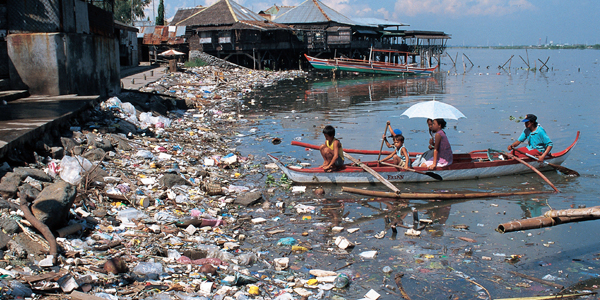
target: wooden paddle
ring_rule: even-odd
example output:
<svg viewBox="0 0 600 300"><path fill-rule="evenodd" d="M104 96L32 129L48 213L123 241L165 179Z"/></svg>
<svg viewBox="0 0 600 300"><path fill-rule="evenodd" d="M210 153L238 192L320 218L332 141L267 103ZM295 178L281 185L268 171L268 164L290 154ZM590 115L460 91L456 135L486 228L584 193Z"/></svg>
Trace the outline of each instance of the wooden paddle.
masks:
<svg viewBox="0 0 600 300"><path fill-rule="evenodd" d="M349 155L348 153L344 153L344 157L346 157L366 171L372 175L381 182L393 191L398 194L402 192L390 182L378 173L363 163Z"/></svg>
<svg viewBox="0 0 600 300"><path fill-rule="evenodd" d="M580 174L576 171L565 167L560 165L549 163L545 161L541 162L553 168L566 175L575 176L580 176ZM512 150L514 150L529 157L538 161L540 160L536 157L528 153L526 153L516 148Z"/></svg>
<svg viewBox="0 0 600 300"><path fill-rule="evenodd" d="M523 164L534 171L556 191L554 192L560 193L560 191L549 181L547 177L543 175L540 171L523 160L514 155L510 154L506 152L501 152L503 153L508 157L514 159Z"/></svg>
<svg viewBox="0 0 600 300"><path fill-rule="evenodd" d="M424 172L416 170L410 168L406 168L406 169L400 167L400 166L389 163L383 162L378 162L381 164L394 167L401 168L401 169L416 173L429 176L437 180L443 180L443 178L438 174L431 172Z"/></svg>
<svg viewBox="0 0 600 300"><path fill-rule="evenodd" d="M385 140L385 135L387 134L387 130L390 124L390 121L387 121L384 131L384 136L383 134L384 138L382 140L381 145L378 156L377 161L381 160L380 159L381 154L382 150Z"/></svg>

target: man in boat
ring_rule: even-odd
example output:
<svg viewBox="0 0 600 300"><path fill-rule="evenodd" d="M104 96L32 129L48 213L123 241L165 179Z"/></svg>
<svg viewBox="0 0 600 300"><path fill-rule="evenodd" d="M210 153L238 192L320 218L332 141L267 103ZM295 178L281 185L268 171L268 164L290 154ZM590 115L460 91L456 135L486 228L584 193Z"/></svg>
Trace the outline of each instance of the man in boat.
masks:
<svg viewBox="0 0 600 300"><path fill-rule="evenodd" d="M341 142L335 138L335 129L332 125L328 125L323 129L323 133L326 140L325 143L320 146L320 151L324 161L323 165L321 166L325 171L330 172L334 170L340 169L344 164L344 154Z"/></svg>
<svg viewBox="0 0 600 300"><path fill-rule="evenodd" d="M522 121L526 127L519 137L517 141L508 146L508 150L513 150L520 144L526 140L528 141L528 146L519 148L515 155L520 156L525 156L518 152L519 151L536 156L541 163L549 154L553 146L552 142L543 128L537 122L537 117L532 114L527 114L525 119Z"/></svg>

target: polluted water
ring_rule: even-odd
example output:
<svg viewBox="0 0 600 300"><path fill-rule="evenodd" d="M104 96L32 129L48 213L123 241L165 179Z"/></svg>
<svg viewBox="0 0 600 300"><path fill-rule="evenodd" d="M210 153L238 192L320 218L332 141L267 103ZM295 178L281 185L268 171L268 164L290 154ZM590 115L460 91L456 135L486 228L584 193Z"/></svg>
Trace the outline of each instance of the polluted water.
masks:
<svg viewBox="0 0 600 300"><path fill-rule="evenodd" d="M548 71L531 71L514 65L508 71L495 68L517 52L468 49L464 51L476 65L465 68L452 66L445 57L439 73L421 77L329 76L298 71L274 72L208 66L169 74L140 90L158 93L144 96L129 92L107 100L73 122L56 143L46 145L25 168L5 164L2 190L2 231L8 238L2 253L0 291L3 296L55 299L91 296L106 299L354 299L486 299L594 292L599 248L589 234L599 227L595 220L503 234L495 231L499 223L540 216L548 210L596 206L598 161L587 159L595 154L598 107L588 104L598 86L598 67L589 51L529 52L529 56L550 57ZM301 168L321 166L320 152L291 145L291 141L324 144L323 126L332 124L344 148L379 150L386 120L403 132L408 151L426 151L429 138L425 120L401 117L402 112L416 102L434 100L453 104L468 118L448 121L446 131L453 150L458 153L490 148L506 149L525 127L519 122L527 113L535 113L559 150L571 144L579 129L582 138L564 165L583 174L575 178L552 172L543 172L562 193L458 200L414 200L359 196L341 191L341 184L301 184L290 182L265 154L276 155L289 166ZM403 192L443 193L549 191L547 184L533 173L464 181L446 181L395 185ZM53 231L58 250L20 212L21 201L31 201L31 212ZM50 193L61 200L51 218L37 210ZM386 192L382 184L351 185L353 187ZM357 155L362 161L373 158Z"/></svg>

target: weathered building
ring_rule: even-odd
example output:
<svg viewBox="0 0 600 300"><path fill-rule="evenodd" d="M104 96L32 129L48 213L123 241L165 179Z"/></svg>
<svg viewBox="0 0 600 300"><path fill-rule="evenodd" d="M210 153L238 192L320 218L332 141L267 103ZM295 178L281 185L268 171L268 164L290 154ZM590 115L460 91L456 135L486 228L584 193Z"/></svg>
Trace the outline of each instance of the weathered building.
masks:
<svg viewBox="0 0 600 300"><path fill-rule="evenodd" d="M116 20L115 21L115 30L118 34L119 46L119 50L120 66L137 66L139 63L138 45L137 36L138 30L135 26L130 26Z"/></svg>
<svg viewBox="0 0 600 300"><path fill-rule="evenodd" d="M412 60L415 61L417 56L421 56L421 64L430 63L431 58L442 53L445 47L444 41L450 37L442 32L429 32L425 31L413 32L399 29L408 25L402 23L372 18L351 19L330 8L318 0L306 0L296 7L274 18L274 22L285 24L295 29L303 42L308 54L319 57L332 57L342 55L352 58L361 59L370 56L370 48L399 50L411 53ZM376 57L373 59L400 61L403 56L397 55L393 57L385 56Z"/></svg>
<svg viewBox="0 0 600 300"><path fill-rule="evenodd" d="M172 49L185 53L189 51L186 35L186 26L145 26L141 27L137 39L141 41L140 47L140 53L141 51L140 61L156 61L159 59L158 54L164 51Z"/></svg>
<svg viewBox="0 0 600 300"><path fill-rule="evenodd" d="M116 92L120 89L119 66L119 45L116 39L112 12L114 0L94 1L94 5L81 0L39 0L33 1L8 0L0 2L0 28L6 31L6 43L1 45L0 55L6 55L0 62L0 76L8 77L11 89L27 89L31 94L58 95L70 94L89 95L99 94L104 95Z"/></svg>
<svg viewBox="0 0 600 300"><path fill-rule="evenodd" d="M221 0L210 6L187 8L178 10L169 27L169 34L159 27L142 28L144 53L174 49L186 53L192 58L199 52L204 52L247 67L276 69L281 68L296 68L303 65L307 67L307 61L303 58L303 54L320 57L345 56L351 58L364 59L371 55L370 49L391 49L410 53L411 63L418 62L422 65L432 65L432 59L445 51L445 41L450 37L443 32L411 31L403 29L407 24L373 18L351 19L325 5L320 0L306 0L296 7L275 5L257 14L246 8L230 0ZM391 55L376 54L372 59L388 61L405 62L407 55L398 53Z"/></svg>
<svg viewBox="0 0 600 300"><path fill-rule="evenodd" d="M213 5L190 12L185 12L186 17L176 16L171 25L186 27L187 42L190 52L190 56L194 57L194 52L201 51L248 67L265 68L276 68L287 67L290 61L297 62L299 55L299 49L301 45L293 30L288 26L272 22L244 7L230 0L220 0Z"/></svg>

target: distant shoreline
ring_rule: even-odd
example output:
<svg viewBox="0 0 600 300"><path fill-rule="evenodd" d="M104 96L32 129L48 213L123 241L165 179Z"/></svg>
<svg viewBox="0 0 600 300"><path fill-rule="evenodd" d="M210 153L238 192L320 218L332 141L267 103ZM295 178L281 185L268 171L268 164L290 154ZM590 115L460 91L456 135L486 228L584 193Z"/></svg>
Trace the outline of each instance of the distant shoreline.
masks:
<svg viewBox="0 0 600 300"><path fill-rule="evenodd" d="M596 44L592 45L556 45L534 46L529 45L513 46L447 46L446 48L451 49L449 48L458 49L462 48L465 49L487 49L485 48L494 49L548 49L552 50L573 49L583 50L587 49L600 50L600 44Z"/></svg>

